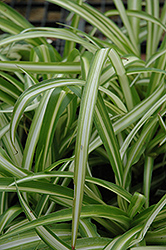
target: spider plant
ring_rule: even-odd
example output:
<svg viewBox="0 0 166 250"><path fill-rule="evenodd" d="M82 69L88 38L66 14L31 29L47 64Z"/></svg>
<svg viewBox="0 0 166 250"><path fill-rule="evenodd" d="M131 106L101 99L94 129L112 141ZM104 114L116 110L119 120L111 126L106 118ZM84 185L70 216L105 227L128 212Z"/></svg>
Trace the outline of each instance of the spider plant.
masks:
<svg viewBox="0 0 166 250"><path fill-rule="evenodd" d="M165 79L166 71L166 1L159 14L159 0L127 0L127 9L121 0L113 1L117 9L101 13L82 0L47 0L52 3L60 6L72 13L70 26L65 25L64 28L34 27L18 13L3 2L0 2L0 28L5 33L0 36L0 136L1 141L0 160L0 249L65 249L93 249L118 250L165 249L166 241L166 197L164 188L166 155L166 127L165 123L166 105ZM48 42L47 38L65 40L64 54L60 55L56 49ZM80 20L88 22L92 28L89 34L78 29ZM119 15L124 25L120 28L112 21L111 17ZM141 51L141 44L146 40L146 51L144 60ZM103 33L104 39L99 39L95 32Z"/></svg>

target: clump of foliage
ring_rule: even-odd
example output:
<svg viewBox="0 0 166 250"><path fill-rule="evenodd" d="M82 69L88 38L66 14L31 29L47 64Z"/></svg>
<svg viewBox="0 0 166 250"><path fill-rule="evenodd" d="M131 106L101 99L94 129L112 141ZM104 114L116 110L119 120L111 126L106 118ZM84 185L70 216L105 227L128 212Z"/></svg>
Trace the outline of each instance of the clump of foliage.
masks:
<svg viewBox="0 0 166 250"><path fill-rule="evenodd" d="M0 136L1 140L0 157L0 249L57 249L61 250L72 249L138 250L145 249L165 249L166 241L166 197L165 193L166 133L165 117L166 109L165 72L166 66L166 1L159 15L159 1L153 0L149 1L129 0L126 10L121 0L113 1L117 8L103 14L80 0L49 0L73 13L71 26L62 28L35 28L18 13L1 1L0 6L0 29L6 33L0 37ZM48 43L47 38L61 39L65 40L64 54L60 55L52 45ZM85 19L93 27L89 34L78 29L80 18ZM123 23L123 27L119 28L109 17L119 15ZM141 56L141 44L146 41L145 61ZM104 41L95 36L97 29L105 36Z"/></svg>

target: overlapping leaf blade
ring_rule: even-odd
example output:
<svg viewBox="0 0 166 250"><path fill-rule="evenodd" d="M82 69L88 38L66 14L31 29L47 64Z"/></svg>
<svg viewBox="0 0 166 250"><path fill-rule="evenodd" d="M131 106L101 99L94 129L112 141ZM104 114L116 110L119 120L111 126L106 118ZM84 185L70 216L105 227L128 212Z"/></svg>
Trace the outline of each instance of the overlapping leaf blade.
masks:
<svg viewBox="0 0 166 250"><path fill-rule="evenodd" d="M1 139L0 160L0 209L1 229L3 233L0 237L0 248L7 249L51 248L55 249L70 248L72 238L72 248L81 249L151 249L160 244L166 245L165 236L166 229L165 216L164 176L165 152L165 58L166 2L159 14L159 1L145 1L145 6L141 6L142 1L138 0L129 1L127 6L120 0L114 2L117 9L103 14L81 0L50 0L74 13L71 27L66 25L65 28L35 28L13 10L2 2L0 4L0 28L9 34L1 36L0 46L1 72L0 87L0 135ZM47 37L62 39L66 41L62 57L58 53L46 40ZM82 18L93 26L89 34L79 30L79 22ZM109 17L119 16L124 24L120 29ZM26 213L20 215L21 209L12 205L18 201L17 192L21 204ZM144 40L147 40L145 56L141 55L141 47ZM58 228L68 233L63 236L58 233ZM37 234L33 235L35 229L45 242L42 243ZM100 31L106 39L102 40L97 36ZM80 222L77 243L76 240L78 222ZM75 183L75 194L73 190L73 178ZM9 129L11 129L11 140L9 136ZM29 223L27 218L34 220ZM73 229L71 229L73 219Z"/></svg>

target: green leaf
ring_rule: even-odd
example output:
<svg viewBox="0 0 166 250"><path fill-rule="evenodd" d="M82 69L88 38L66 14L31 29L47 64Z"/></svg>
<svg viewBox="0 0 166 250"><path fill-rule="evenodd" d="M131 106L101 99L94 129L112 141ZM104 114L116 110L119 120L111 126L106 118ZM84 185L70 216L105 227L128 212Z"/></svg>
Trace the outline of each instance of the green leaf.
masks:
<svg viewBox="0 0 166 250"><path fill-rule="evenodd" d="M141 231L140 231L138 236L136 240L133 240L132 245L136 244L142 240L145 236L150 227L154 220L161 210L166 204L166 195L164 195L160 200L153 208L152 210L148 215L142 227Z"/></svg>
<svg viewBox="0 0 166 250"><path fill-rule="evenodd" d="M65 58L68 57L68 56L73 49L74 49L76 45L75 41L66 41L64 51L63 57ZM72 18L71 26L74 28L73 33L75 33L75 29L78 28L80 19L80 16L75 14L74 14ZM82 5L83 1L84 0L76 0L79 5Z"/></svg>
<svg viewBox="0 0 166 250"><path fill-rule="evenodd" d="M165 246L143 246L141 247L132 247L131 250L165 250Z"/></svg>
<svg viewBox="0 0 166 250"><path fill-rule="evenodd" d="M22 208L18 206L13 206L11 207L4 212L0 217L0 233L2 234L3 231L7 225L21 213L22 213Z"/></svg>
<svg viewBox="0 0 166 250"><path fill-rule="evenodd" d="M44 170L45 167L46 169L46 162L49 150L53 140L53 138L55 131L56 126L59 118L69 103L73 98L73 95L64 90L60 88L56 88L52 93L49 99L47 108L46 108L44 116L42 123L41 131L42 137L40 135L38 145L36 150L36 154L35 159L36 157L36 170L40 171Z"/></svg>
<svg viewBox="0 0 166 250"><path fill-rule="evenodd" d="M2 46L19 41L23 40L32 39L33 45L37 46L38 45L39 45L34 38L47 37L49 37L63 39L77 42L77 43L82 45L89 50L93 52L96 51L96 47L85 40L78 35L66 29L54 28L31 28L33 29L28 29L23 32L19 34L8 37L0 41L0 46ZM36 31L33 31L34 30Z"/></svg>
<svg viewBox="0 0 166 250"><path fill-rule="evenodd" d="M33 99L44 91L52 89L56 87L61 87L71 85L83 85L84 83L83 81L75 79L71 80L72 79L50 79L52 80L47 80L35 85L23 92L23 93L18 100L14 108L13 112L13 116L11 122L11 138L13 145L14 143L14 139L17 127L22 114L27 106Z"/></svg>
<svg viewBox="0 0 166 250"><path fill-rule="evenodd" d="M10 187L11 187L16 183L18 184L31 181L34 180L38 180L53 177L74 178L73 177L73 173L65 171L53 171L50 173L46 171L44 172L46 173L37 173L23 178L15 181L14 183L12 178L9 182L7 182L6 186L4 186L2 184L4 180L5 179L1 179L1 183L0 187L1 189L5 189L5 187L7 192L7 186ZM132 195L124 189L121 187L113 183L109 182L105 180L100 179L88 176L87 177L86 175L85 180L87 183L92 183L98 185L115 193L120 196L128 202L130 202L132 197ZM56 164L52 164L52 168L53 168L57 166ZM29 185L27 185L27 188L31 186ZM42 188L41 191L38 191L43 193ZM68 161L68 159L65 160ZM61 163L61 162L62 161L58 162ZM48 188L47 190L49 190Z"/></svg>
<svg viewBox="0 0 166 250"><path fill-rule="evenodd" d="M129 110L131 110L133 107L133 100L131 90L129 86L129 80L126 75L125 69L120 58L120 57L117 52L113 49L111 49L109 55L114 68L115 68L116 73L123 92L126 104Z"/></svg>
<svg viewBox="0 0 166 250"><path fill-rule="evenodd" d="M128 212L127 210L129 216L132 218L138 213L143 206L146 200L146 197L143 195L136 192L135 192L131 200L130 204L128 208Z"/></svg>
<svg viewBox="0 0 166 250"><path fill-rule="evenodd" d="M130 16L132 17L136 17L142 19L143 19L152 23L156 24L162 28L162 30L166 30L166 28L164 24L163 23L165 22L162 22L158 19L151 15L146 12L142 11L134 10L126 10L127 15L130 17ZM108 14L112 12L110 11L109 13L109 11L105 13L107 17L108 16L110 15ZM116 10L114 13L114 14L118 15L119 14Z"/></svg>
<svg viewBox="0 0 166 250"><path fill-rule="evenodd" d="M121 131L131 124L136 121L146 113L152 106L153 105L158 101L158 103L160 103L159 106L161 105L160 101L164 99L164 97L163 97L160 99L159 99L163 93L164 89L162 84L160 84L160 86L147 98L143 100L140 104L135 107L129 112L121 118L117 120L114 124L114 126L116 133L120 132ZM151 110L153 114L153 109L151 109ZM147 113L151 115L149 112ZM140 124L141 126L141 121ZM145 116L146 118L146 115Z"/></svg>
<svg viewBox="0 0 166 250"><path fill-rule="evenodd" d="M53 91L54 90L50 90L50 91L45 92L42 98L38 107L35 112L35 115L32 122L28 135L24 151L22 166L25 169L31 170L32 166L33 158L34 160L34 155L37 143L39 139L40 133L42 127L45 111L47 107L48 103L48 102Z"/></svg>
<svg viewBox="0 0 166 250"><path fill-rule="evenodd" d="M12 83L12 85L16 87L19 91L23 92L24 89L23 84L23 83L19 81L10 75L2 71L2 73L0 70L0 75L4 78L11 83Z"/></svg>
<svg viewBox="0 0 166 250"><path fill-rule="evenodd" d="M15 177L25 177L27 175L24 170L14 165L9 157L4 150L0 147L0 168L2 173L7 174L7 176L11 176L11 175Z"/></svg>
<svg viewBox="0 0 166 250"><path fill-rule="evenodd" d="M95 112L95 116L94 118L95 124L100 136L107 151L110 162L112 167L115 174L115 179L118 185L121 186L122 186L123 167L122 164L119 152L119 148L118 145L109 116L101 96L99 92L96 105Z"/></svg>
<svg viewBox="0 0 166 250"><path fill-rule="evenodd" d="M29 210L25 212L29 214L26 216L31 216L31 221L24 224L7 233L0 236L0 240L4 239L33 228L37 228L37 227L42 225L43 226L55 223L67 221L71 221L72 219L72 208L68 208L70 209L63 209L59 211L43 216L39 218L35 219L33 214L31 214L31 210ZM112 221L112 220L117 222L119 223L126 228L128 228L129 227L130 219L125 212L116 207L105 205L96 205L92 204L94 205L87 205L82 207L81 215L81 219L94 217L99 218L106 218ZM24 205L22 204L24 208L25 209ZM26 210L28 209L27 207Z"/></svg>
<svg viewBox="0 0 166 250"><path fill-rule="evenodd" d="M135 41L138 47L138 49L140 49L139 46L139 41L140 25L140 20L138 18L134 17L128 17L131 27L132 31L134 35ZM137 11L139 10L140 12L142 5L141 7L142 1L140 0L129 0L127 4L127 10L137 10ZM127 16L127 12L126 10L126 14Z"/></svg>
<svg viewBox="0 0 166 250"><path fill-rule="evenodd" d="M72 225L73 229L72 240L72 246L74 249L76 242L79 218L81 210L83 196L86 168L88 153L88 147L91 130L93 119L93 115L97 98L98 89L99 85L99 80L102 68L104 64L108 54L109 50L107 49L102 49L97 51L93 58L93 62L89 71L87 79L83 93L83 97L82 97L80 109L78 123L78 129L75 150L75 158L74 181L74 188L75 192L73 204L73 218Z"/></svg>
<svg viewBox="0 0 166 250"><path fill-rule="evenodd" d="M5 18L6 21L6 17L8 22L9 19L10 21L10 23L5 21L5 25L5 27L7 23L8 27L9 27L10 24L10 32L13 33L20 33L21 30L33 27L33 25L29 23L27 19L25 18L19 13L11 7L3 2L1 0L0 5L0 12ZM45 39L41 38L42 39L32 39L28 41L32 43L33 44L37 44L46 43ZM3 26L2 24L2 28L3 30ZM17 31L16 29L17 26ZM14 24L16 25L13 25Z"/></svg>
<svg viewBox="0 0 166 250"><path fill-rule="evenodd" d="M134 227L128 231L127 231L121 236L117 238L114 239L116 239L115 241L108 244L104 249L105 250L110 250L108 249L115 250L123 250L129 248L131 242L134 237L135 239L135 237L141 229L142 227L142 225L141 225Z"/></svg>
<svg viewBox="0 0 166 250"><path fill-rule="evenodd" d="M49 63L41 62L26 62L20 61L16 62L6 61L0 61L0 66L1 70L16 72L21 72L21 68L22 68L32 73L54 73L80 73L80 63L76 62L47 62Z"/></svg>
<svg viewBox="0 0 166 250"><path fill-rule="evenodd" d="M63 250L72 249L64 242L51 230L50 229L43 226L41 226L34 229L36 230L36 231L39 236L51 249L59 250ZM16 184L16 186L18 195L20 203L28 219L31 221L35 220L36 218L31 209L28 205L24 200L22 197L20 192L17 186Z"/></svg>
<svg viewBox="0 0 166 250"><path fill-rule="evenodd" d="M97 237L100 235L97 232L96 227L91 221L90 219L81 219L79 225L79 231L82 237Z"/></svg>
<svg viewBox="0 0 166 250"><path fill-rule="evenodd" d="M70 11L75 13L83 18L88 22L98 29L115 44L123 51L127 52L131 52L131 50L135 52L135 50L129 40L121 31L114 22L109 19L104 15L95 9L85 3L81 4L83 5L78 5L75 1L63 0L64 1L56 0L47 0L60 6L67 9Z"/></svg>
<svg viewBox="0 0 166 250"><path fill-rule="evenodd" d="M123 183L124 187L126 187L130 185L130 182L127 177L129 176L131 166L135 163L135 160L141 156L145 150L146 148L146 144L148 144L149 136L150 136L153 129L156 124L157 120L157 117L153 117L155 118L149 119L149 120L146 124L141 132L140 136L139 137L135 143L131 148L128 154L128 158L126 164L123 177ZM123 157L125 152L122 151L122 149L125 144L125 141L122 146L120 152L121 150L121 156Z"/></svg>
<svg viewBox="0 0 166 250"><path fill-rule="evenodd" d="M148 155L145 159L144 168L144 179L143 192L146 198L145 205L146 209L149 205L149 200L150 196L151 184L152 177L153 167L154 159L152 157L148 157Z"/></svg>
<svg viewBox="0 0 166 250"><path fill-rule="evenodd" d="M126 12L123 2L121 0L118 0L114 1L114 3L116 7L116 8L119 12L119 14L123 22L123 23L127 30L130 40L131 41L133 46L135 49L136 54L138 54L138 49L137 47L135 33L133 31L127 15Z"/></svg>
<svg viewBox="0 0 166 250"><path fill-rule="evenodd" d="M5 150L12 161L16 166L21 167L22 161L22 156L23 158L22 152L22 148L20 144L19 138L17 136L16 140L17 154L16 153L12 146L10 138L10 131L9 133L10 126L8 118L6 115L1 113L0 116L0 121L1 133L2 133L0 137L2 136L1 140L5 149Z"/></svg>
<svg viewBox="0 0 166 250"><path fill-rule="evenodd" d="M0 4L0 13L2 14L15 23L20 26L24 28L34 27L24 18L24 17L15 10L8 5L1 1Z"/></svg>

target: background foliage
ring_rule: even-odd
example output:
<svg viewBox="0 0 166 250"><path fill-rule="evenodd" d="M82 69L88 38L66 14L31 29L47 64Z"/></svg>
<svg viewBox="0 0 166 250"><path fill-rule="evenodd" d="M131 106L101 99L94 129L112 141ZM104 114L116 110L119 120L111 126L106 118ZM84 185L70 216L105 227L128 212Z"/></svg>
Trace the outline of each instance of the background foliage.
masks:
<svg viewBox="0 0 166 250"><path fill-rule="evenodd" d="M48 0L72 12L71 26L62 28L35 28L18 13L1 1L0 6L0 27L5 33L0 37L0 136L1 140L0 157L0 249L108 249L129 249L133 250L150 249L166 249L166 197L165 193L166 131L165 119L166 107L165 77L166 57L166 2L159 14L159 1L128 0L127 10L121 0L113 1L117 8L102 14L81 0ZM66 40L63 56L59 54L53 46L49 44L47 38ZM77 28L81 17L91 24L92 30L87 34ZM120 28L108 18L114 15L119 15L124 25ZM146 52L143 59L141 52L141 44L146 40ZM95 35L98 29L106 38L101 40Z"/></svg>

